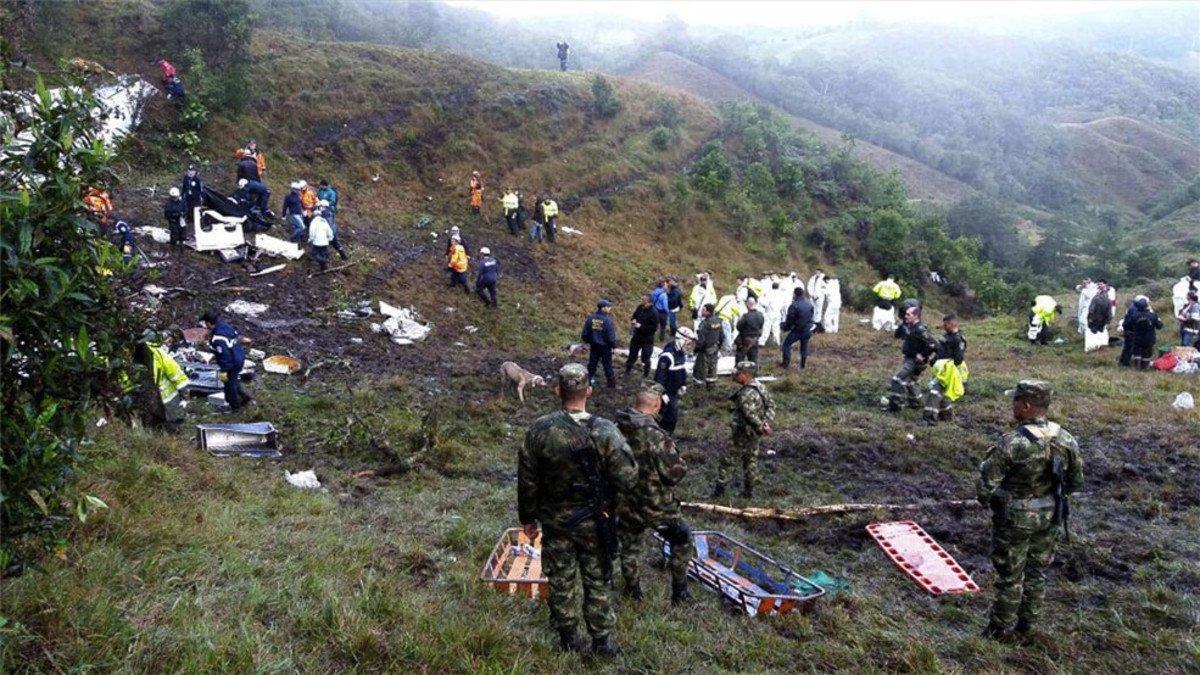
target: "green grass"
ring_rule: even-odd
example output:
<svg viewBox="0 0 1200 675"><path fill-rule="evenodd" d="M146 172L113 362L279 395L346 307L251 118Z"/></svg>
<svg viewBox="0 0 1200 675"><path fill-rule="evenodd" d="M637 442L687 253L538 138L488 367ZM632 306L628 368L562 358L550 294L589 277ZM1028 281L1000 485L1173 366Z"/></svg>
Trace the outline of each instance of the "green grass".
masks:
<svg viewBox="0 0 1200 675"><path fill-rule="evenodd" d="M589 667L556 651L543 604L503 596L474 580L497 535L515 522L515 455L524 427L551 403L543 389L525 409L499 397L492 377L456 373L432 396L420 379L403 376L356 382L352 399L333 381L291 392L276 375L259 384L260 416L280 423L290 455L281 462L214 459L182 440L111 426L98 435L90 487L113 507L104 517L72 532L68 558L5 583L5 669L302 670L562 671ZM1200 422L1168 408L1174 391L1188 387L1179 377L1115 369L1112 350L1075 359L1081 345L1028 351L1014 336L1015 322L1001 319L966 325L974 375L955 424L915 429L912 414L887 416L874 404L896 362L894 342L847 317L842 335L817 337L811 371L773 384L781 414L759 503L783 506L865 500L892 502L970 497L977 460L1008 424L1001 389L1017 377L1038 372L1052 379L1061 394L1053 416L1079 436L1087 468L1089 496L1075 502L1074 539L1052 570L1043 637L1032 646L999 645L978 637L988 603L987 520L982 510L913 513L986 588L983 594L939 600L928 597L895 569L865 535L865 516L819 519L797 526L692 516L694 527L724 530L805 571L823 568L849 580L852 590L801 615L759 620L729 614L706 593L692 609L670 609L661 572L652 571L647 602L619 604L620 668L635 670L968 670L1183 671L1195 662L1200 512L1194 495L1200 452L1177 439L1196 437ZM418 470L391 480L356 479L353 471L382 464L359 434L338 442L347 410L379 412L372 418L398 452L411 452L420 428L420 408L443 411L435 453L421 457ZM682 446L691 468L682 496L704 497L728 437L722 396L693 392L685 400ZM307 493L284 483L282 470L315 467L326 489ZM608 414L628 396L624 392L600 395L595 408Z"/></svg>

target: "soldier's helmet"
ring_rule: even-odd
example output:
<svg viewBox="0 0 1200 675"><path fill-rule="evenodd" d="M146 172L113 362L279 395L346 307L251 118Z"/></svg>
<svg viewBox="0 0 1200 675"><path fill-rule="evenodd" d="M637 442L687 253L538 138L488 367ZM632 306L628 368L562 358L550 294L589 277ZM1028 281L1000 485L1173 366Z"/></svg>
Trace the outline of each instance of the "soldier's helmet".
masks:
<svg viewBox="0 0 1200 675"><path fill-rule="evenodd" d="M1006 390L1005 394L1009 397L1028 400L1036 405L1040 405L1045 406L1050 404L1053 392L1050 384L1044 381L1038 380L1021 380L1014 389Z"/></svg>
<svg viewBox="0 0 1200 675"><path fill-rule="evenodd" d="M589 379L586 367L580 364L573 363L565 365L561 368L558 374L558 383L561 390L565 392L578 392L587 388Z"/></svg>

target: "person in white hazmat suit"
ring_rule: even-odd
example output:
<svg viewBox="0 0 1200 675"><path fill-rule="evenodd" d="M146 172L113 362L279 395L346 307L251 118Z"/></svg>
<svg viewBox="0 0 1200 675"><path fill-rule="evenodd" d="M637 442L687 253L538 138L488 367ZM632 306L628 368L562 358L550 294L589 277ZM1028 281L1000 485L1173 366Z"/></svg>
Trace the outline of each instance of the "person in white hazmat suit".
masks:
<svg viewBox="0 0 1200 675"><path fill-rule="evenodd" d="M838 333L840 325L840 310L842 303L840 288L840 282L835 276L827 276L825 280L825 291L826 297L824 311L822 317L822 326L825 333Z"/></svg>
<svg viewBox="0 0 1200 675"><path fill-rule="evenodd" d="M765 322L763 333L759 340L759 346L766 346L773 337L777 346L781 346L782 342L781 335L781 324L788 305L787 298L783 294L778 281L772 281L765 293L759 308L764 314Z"/></svg>
<svg viewBox="0 0 1200 675"><path fill-rule="evenodd" d="M825 274L819 267L809 279L806 288L810 299L814 306L814 314L813 319L815 323L821 324L826 301L826 291Z"/></svg>
<svg viewBox="0 0 1200 675"><path fill-rule="evenodd" d="M1079 285L1075 287L1079 294L1079 301L1077 309L1077 332L1081 334L1086 335L1088 331L1087 326L1087 317L1088 309L1097 292L1097 285L1089 278L1084 278Z"/></svg>

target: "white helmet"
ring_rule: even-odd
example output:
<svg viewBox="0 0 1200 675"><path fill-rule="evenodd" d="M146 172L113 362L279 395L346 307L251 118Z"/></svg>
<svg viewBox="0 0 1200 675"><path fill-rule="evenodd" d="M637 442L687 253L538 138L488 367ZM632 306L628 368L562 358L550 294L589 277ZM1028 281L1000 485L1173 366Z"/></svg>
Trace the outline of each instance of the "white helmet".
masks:
<svg viewBox="0 0 1200 675"><path fill-rule="evenodd" d="M178 187L171 187L169 190L169 197L180 197L180 191Z"/></svg>
<svg viewBox="0 0 1200 675"><path fill-rule="evenodd" d="M238 180L238 187L240 188L244 187L248 183L247 179L243 178Z"/></svg>
<svg viewBox="0 0 1200 675"><path fill-rule="evenodd" d="M307 182L302 179L298 181L298 188L301 189L307 187Z"/></svg>
<svg viewBox="0 0 1200 675"><path fill-rule="evenodd" d="M481 247L479 251L481 255L490 255L491 252L489 247Z"/></svg>

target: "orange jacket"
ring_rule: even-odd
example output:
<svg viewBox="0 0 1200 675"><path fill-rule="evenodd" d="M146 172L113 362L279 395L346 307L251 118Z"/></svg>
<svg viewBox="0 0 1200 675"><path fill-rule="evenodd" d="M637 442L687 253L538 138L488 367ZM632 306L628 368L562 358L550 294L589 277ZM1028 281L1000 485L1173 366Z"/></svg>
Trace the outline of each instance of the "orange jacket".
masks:
<svg viewBox="0 0 1200 675"><path fill-rule="evenodd" d="M300 192L300 197L302 205L305 211L306 215L311 215L319 202L319 199L315 190L312 186L305 186Z"/></svg>
<svg viewBox="0 0 1200 675"><path fill-rule="evenodd" d="M260 177L264 177L266 168L265 156L263 152L260 150L254 153ZM235 157L239 159L243 157L247 154L244 148L240 148L235 151Z"/></svg>
<svg viewBox="0 0 1200 675"><path fill-rule="evenodd" d="M102 216L111 211L112 207L111 200L107 192L95 187L89 187L85 192L82 199L83 203L89 210Z"/></svg>
<svg viewBox="0 0 1200 675"><path fill-rule="evenodd" d="M448 264L449 268L456 272L466 272L468 268L468 257L465 248L460 244L454 244L451 251Z"/></svg>

